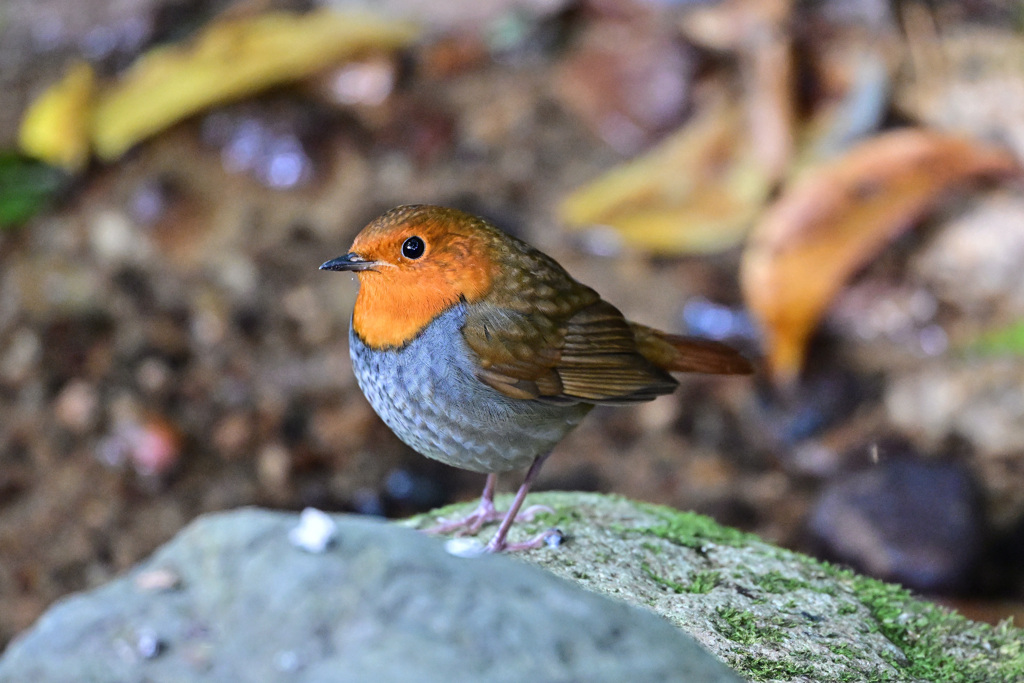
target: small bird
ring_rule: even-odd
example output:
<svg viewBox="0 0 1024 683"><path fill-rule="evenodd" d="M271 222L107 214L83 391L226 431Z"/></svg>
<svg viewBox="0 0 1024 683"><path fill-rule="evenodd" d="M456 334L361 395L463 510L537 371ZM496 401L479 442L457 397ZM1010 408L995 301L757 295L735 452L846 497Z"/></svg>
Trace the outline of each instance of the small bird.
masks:
<svg viewBox="0 0 1024 683"><path fill-rule="evenodd" d="M434 527L433 531L475 533L486 523L502 520L485 550L492 552L540 547L548 533L524 543L509 544L506 537L540 468L557 443L596 405L641 403L672 392L679 385L668 371L737 374L753 372L749 361L732 348L716 342L673 335L629 321L594 290L574 279L552 258L473 215L455 209L428 205L407 205L394 208L372 221L357 235L349 253L322 264L320 270L352 271L360 283L350 326L350 353L357 382L376 412L401 440L422 454L453 466L488 474L480 504L469 516ZM507 513L499 513L493 503L497 474L528 467L528 471Z"/></svg>

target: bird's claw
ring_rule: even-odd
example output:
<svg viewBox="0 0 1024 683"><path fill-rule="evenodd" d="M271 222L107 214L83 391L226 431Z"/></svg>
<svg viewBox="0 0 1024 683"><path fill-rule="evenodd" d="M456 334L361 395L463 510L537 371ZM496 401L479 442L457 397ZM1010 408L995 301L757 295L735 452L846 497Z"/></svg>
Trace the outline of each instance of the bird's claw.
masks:
<svg viewBox="0 0 1024 683"><path fill-rule="evenodd" d="M502 552L514 552L537 549L546 545L550 547L558 547L564 539L560 530L551 528L526 541L517 543L509 543L503 539L501 541L496 537L489 542L485 548L485 552L489 553Z"/></svg>

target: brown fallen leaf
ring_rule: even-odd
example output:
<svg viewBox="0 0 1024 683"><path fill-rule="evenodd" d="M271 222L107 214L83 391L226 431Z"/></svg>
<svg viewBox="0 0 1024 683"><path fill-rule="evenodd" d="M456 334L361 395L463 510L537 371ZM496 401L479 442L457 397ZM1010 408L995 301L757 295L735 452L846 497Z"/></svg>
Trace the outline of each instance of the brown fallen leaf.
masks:
<svg viewBox="0 0 1024 683"><path fill-rule="evenodd" d="M711 106L701 115L647 153L609 171L604 175L570 194L559 207L561 218L569 227L584 228L596 225L607 225L615 229L627 244L661 254L706 253L728 249L741 241L769 192L773 181L751 152L739 106Z"/></svg>
<svg viewBox="0 0 1024 683"><path fill-rule="evenodd" d="M923 213L954 186L972 178L1011 174L1020 171L1013 156L1005 150L964 138L922 129L903 129L882 134L851 149L846 155L802 173L765 212L746 246L741 266L741 281L747 305L764 329L770 370L778 383L792 384L801 370L806 342L829 303L850 276L899 233L912 226Z"/></svg>

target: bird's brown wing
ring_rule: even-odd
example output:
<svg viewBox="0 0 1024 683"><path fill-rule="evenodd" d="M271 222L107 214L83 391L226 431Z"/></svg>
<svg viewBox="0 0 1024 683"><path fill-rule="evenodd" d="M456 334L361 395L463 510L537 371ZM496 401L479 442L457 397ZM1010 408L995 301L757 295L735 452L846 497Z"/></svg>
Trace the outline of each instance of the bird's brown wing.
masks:
<svg viewBox="0 0 1024 683"><path fill-rule="evenodd" d="M580 401L596 403L625 403L648 400L674 390L677 384L669 374L658 368L639 353L632 328L616 308L603 300L592 290L568 278L555 282L541 282L538 278L552 279L562 274L539 269L521 285L529 288L503 302L471 304L462 332L467 344L480 358L479 379L501 393L513 398Z"/></svg>

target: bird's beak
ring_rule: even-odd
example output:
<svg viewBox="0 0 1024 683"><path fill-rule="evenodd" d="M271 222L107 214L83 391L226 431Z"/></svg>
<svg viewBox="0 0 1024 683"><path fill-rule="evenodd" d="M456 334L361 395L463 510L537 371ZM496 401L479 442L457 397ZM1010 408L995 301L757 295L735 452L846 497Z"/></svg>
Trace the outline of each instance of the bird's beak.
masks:
<svg viewBox="0 0 1024 683"><path fill-rule="evenodd" d="M344 255L328 261L322 264L319 268L321 270L344 271L352 271L356 272L361 271L370 270L377 266L377 262L367 260L353 252Z"/></svg>

